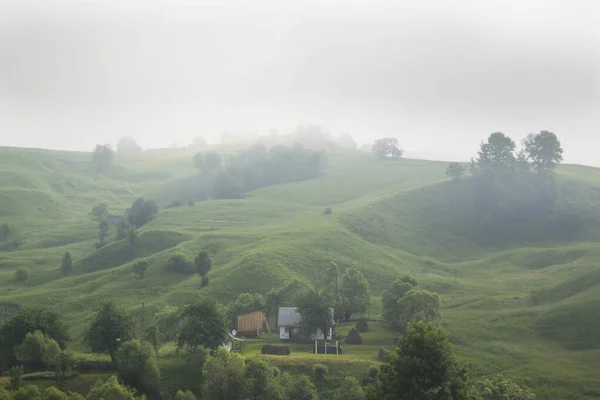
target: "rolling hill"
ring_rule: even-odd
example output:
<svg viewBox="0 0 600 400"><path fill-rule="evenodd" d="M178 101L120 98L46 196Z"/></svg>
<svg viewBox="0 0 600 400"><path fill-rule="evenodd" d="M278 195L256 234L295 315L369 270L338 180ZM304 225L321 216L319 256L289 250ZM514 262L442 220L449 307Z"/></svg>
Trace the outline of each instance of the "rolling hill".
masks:
<svg viewBox="0 0 600 400"><path fill-rule="evenodd" d="M187 202L204 196L196 185L201 178L191 163L193 151L183 149L145 152L134 156L118 155L113 168L102 176L92 169L91 154L0 147L0 224L6 222L16 234L19 243L0 252L0 304L46 305L61 313L72 328L76 347L84 349L81 338L95 308L105 299L113 298L133 310L139 310L143 301L150 313L165 305L183 306L201 292L210 293L225 303L245 292L262 293L292 277L312 282L331 260L343 267L356 264L369 282L373 296L378 297L396 275L410 272L427 288L442 296L444 324L473 377L501 373L535 388L539 399L588 399L600 397L600 264L600 227L594 218L600 199L600 169L570 165L560 166L556 175L567 209L580 216L579 204L586 204L584 217L575 225L566 224L564 218L535 218L525 214L504 223L479 217L465 199L469 192L467 182L449 182L444 174L447 163L418 160L382 161L361 152L330 153L328 169L317 179L272 186L249 192L244 199L196 201L192 206ZM139 244L134 256L127 250L124 242L115 241L115 227L111 228L108 246L96 250L97 224L89 215L94 205L104 202L112 214L120 215L139 196L157 201L162 208L155 218L139 230ZM177 253L192 259L202 249L214 256L209 286L202 288L200 276L166 273L163 267L169 257ZM74 273L66 278L60 275L60 260L67 250L74 258ZM148 276L142 279L132 273L132 265L141 258L149 262ZM32 276L22 283L12 279L17 267L28 267ZM379 304L376 297L371 315L377 317ZM163 208L177 199L183 206ZM333 209L329 216L323 212L326 207Z"/></svg>

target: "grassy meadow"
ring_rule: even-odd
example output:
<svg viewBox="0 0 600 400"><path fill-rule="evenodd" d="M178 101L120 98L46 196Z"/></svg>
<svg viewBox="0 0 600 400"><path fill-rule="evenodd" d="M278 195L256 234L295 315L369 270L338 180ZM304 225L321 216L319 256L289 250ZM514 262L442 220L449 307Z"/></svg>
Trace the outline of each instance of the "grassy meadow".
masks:
<svg viewBox="0 0 600 400"><path fill-rule="evenodd" d="M577 231L535 224L525 219L515 220L509 229L499 229L473 217L464 197L467 190L463 182L449 182L445 175L446 162L415 160L383 161L362 152L329 153L329 166L320 178L268 187L248 193L245 199L198 201L188 206L195 193L194 182L200 178L191 161L194 151L182 149L144 152L134 156L118 155L111 170L102 176L92 169L91 154L27 149L0 148L0 222L11 226L22 243L17 249L0 251L0 304L43 305L60 313L71 328L74 349L86 351L82 338L97 305L110 298L138 313L143 303L148 316L166 305L183 306L200 293L209 293L225 303L244 293L263 293L292 277L314 283L331 260L343 267L356 265L370 283L373 307L368 318L378 320L381 292L399 274L410 273L427 289L441 294L444 324L459 356L474 377L501 374L533 387L540 399L591 399L600 397L600 252L598 227ZM259 347L264 343L280 342L274 334L245 342L244 357L264 357L284 370L308 372L314 362L329 365L332 380L347 374L363 377L370 366L377 365L377 350L383 346L391 348L394 334L384 323L371 322L372 331L363 335L364 345L345 345L342 356L311 355L302 345L295 345L291 356L262 356ZM96 250L97 224L89 215L96 203L107 203L110 214L120 215L139 196L156 200L162 208L155 218L139 230L139 241L134 258L115 237L115 227L111 227L108 246ZM600 204L600 169L566 164L558 169L557 178L569 196ZM192 259L200 250L208 250L214 262L207 287L202 288L200 276L166 273L163 267L170 256L180 254ZM176 387L182 367L167 344L160 362L166 387ZM61 258L67 250L74 258L74 271L68 278L60 275ZM141 259L149 261L147 276L142 279L133 273L133 264ZM24 282L16 282L13 275L18 267L27 267L32 275ZM183 201L181 207L163 208L175 200ZM342 325L339 332L343 337L352 325ZM327 206L334 211L328 216L323 211Z"/></svg>

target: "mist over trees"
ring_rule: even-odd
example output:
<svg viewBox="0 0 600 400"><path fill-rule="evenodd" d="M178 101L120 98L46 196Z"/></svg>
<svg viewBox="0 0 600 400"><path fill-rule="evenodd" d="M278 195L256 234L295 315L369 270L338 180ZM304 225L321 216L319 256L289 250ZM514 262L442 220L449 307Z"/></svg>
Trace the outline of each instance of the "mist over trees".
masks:
<svg viewBox="0 0 600 400"><path fill-rule="evenodd" d="M399 143L397 138L391 137L387 137L375 140L372 149L373 153L378 157L382 159L390 158L395 159L402 157L404 151L399 147Z"/></svg>
<svg viewBox="0 0 600 400"><path fill-rule="evenodd" d="M117 153L138 153L142 151L142 149L134 138L130 136L120 138L117 144Z"/></svg>

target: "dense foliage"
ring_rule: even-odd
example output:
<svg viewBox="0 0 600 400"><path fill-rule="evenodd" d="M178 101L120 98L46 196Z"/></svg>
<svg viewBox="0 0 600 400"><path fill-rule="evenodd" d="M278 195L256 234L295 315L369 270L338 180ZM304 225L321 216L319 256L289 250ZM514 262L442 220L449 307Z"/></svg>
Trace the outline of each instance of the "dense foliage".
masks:
<svg viewBox="0 0 600 400"><path fill-rule="evenodd" d="M132 318L121 308L111 301L108 301L103 303L97 311L94 319L86 335L86 340L93 352L108 354L113 362L115 361L117 352L123 343L135 337L135 324Z"/></svg>

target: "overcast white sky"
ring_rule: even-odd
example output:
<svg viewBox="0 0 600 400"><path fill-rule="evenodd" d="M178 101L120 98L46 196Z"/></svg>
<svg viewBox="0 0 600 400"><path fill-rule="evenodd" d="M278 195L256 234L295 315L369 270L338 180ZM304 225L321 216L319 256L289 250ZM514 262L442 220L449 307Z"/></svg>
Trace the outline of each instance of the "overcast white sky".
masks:
<svg viewBox="0 0 600 400"><path fill-rule="evenodd" d="M133 135L144 148L167 146L174 142L187 143L198 134L214 140L224 131L264 133L273 128L285 133L299 124L319 124L332 133L349 132L361 143L389 134L398 137L408 156L467 160L490 132L503 131L518 141L528 133L545 129L556 132L564 144L566 161L599 165L600 129L600 1L468 0L257 1L109 0L0 0L0 145L89 150L98 142L115 144L120 136Z"/></svg>

